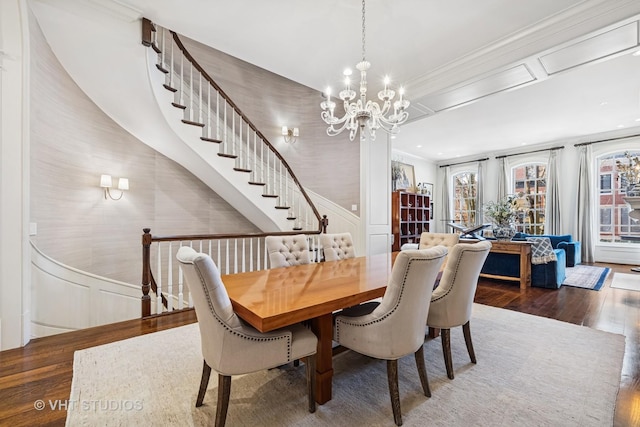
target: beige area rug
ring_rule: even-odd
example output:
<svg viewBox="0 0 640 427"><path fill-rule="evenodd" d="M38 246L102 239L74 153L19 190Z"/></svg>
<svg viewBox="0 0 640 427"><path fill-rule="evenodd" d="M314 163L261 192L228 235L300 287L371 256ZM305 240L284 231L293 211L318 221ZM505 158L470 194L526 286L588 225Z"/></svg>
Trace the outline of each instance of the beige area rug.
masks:
<svg viewBox="0 0 640 427"><path fill-rule="evenodd" d="M476 304L471 324L478 364L469 363L460 327L451 331L455 379L447 380L439 337L424 344L432 397L427 399L422 393L413 355L401 359L399 366L400 395L404 426L611 426L618 392L625 341L623 336L544 318ZM110 426L205 426L213 423L217 391L216 374L212 374L204 405L198 409L194 406L200 379L202 362L198 329L195 324L76 352L70 401L75 402L68 411L67 426L93 425ZM227 426L394 426L388 392L385 362L372 359L347 351L334 358L333 399L311 414L307 411L304 366L279 368L233 378Z"/></svg>
<svg viewBox="0 0 640 427"><path fill-rule="evenodd" d="M612 282L610 286L612 288L616 288L636 291L640 291L640 274L636 273L632 274L624 273L620 273L616 272L614 274Z"/></svg>

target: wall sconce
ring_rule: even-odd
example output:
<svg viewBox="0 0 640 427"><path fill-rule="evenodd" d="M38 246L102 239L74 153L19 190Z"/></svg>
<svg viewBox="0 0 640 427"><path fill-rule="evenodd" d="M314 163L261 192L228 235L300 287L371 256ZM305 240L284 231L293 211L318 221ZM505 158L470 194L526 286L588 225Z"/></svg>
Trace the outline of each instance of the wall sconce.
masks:
<svg viewBox="0 0 640 427"><path fill-rule="evenodd" d="M291 128L286 127L288 126L282 126L282 134L286 143L295 143L299 134L299 130L297 127Z"/></svg>
<svg viewBox="0 0 640 427"><path fill-rule="evenodd" d="M125 190L129 190L129 182L127 178L119 178L118 183L118 190L120 190L120 194L119 197L115 198L110 194L110 188L113 186L112 181L112 176L103 174L100 179L100 185L104 190L104 196L107 200L107 196L113 200L120 200L123 195Z"/></svg>

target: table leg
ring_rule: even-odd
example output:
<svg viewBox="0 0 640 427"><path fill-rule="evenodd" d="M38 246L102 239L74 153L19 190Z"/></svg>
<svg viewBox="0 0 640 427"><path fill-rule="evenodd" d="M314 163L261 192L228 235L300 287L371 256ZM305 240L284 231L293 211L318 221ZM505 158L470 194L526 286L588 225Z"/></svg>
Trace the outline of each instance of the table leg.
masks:
<svg viewBox="0 0 640 427"><path fill-rule="evenodd" d="M520 255L520 289L524 290L526 288L531 286L531 251L530 247L522 247Z"/></svg>
<svg viewBox="0 0 640 427"><path fill-rule="evenodd" d="M312 330L318 339L316 362L316 389L315 387L316 401L319 404L323 404L332 399L332 378L333 374L332 361L332 345L333 329L332 314L330 313L325 315L312 319L311 324Z"/></svg>

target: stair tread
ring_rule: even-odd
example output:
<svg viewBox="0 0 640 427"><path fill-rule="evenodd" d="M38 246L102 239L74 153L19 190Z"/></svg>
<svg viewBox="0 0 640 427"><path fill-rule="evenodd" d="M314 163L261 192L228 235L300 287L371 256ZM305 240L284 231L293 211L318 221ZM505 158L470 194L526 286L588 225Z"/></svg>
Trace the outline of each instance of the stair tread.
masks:
<svg viewBox="0 0 640 427"><path fill-rule="evenodd" d="M171 105L177 108L182 109L186 109L186 106L175 102L172 102Z"/></svg>
<svg viewBox="0 0 640 427"><path fill-rule="evenodd" d="M267 183L261 182L259 182L249 181L249 184L252 185L265 186L266 184Z"/></svg>
<svg viewBox="0 0 640 427"><path fill-rule="evenodd" d="M278 196L279 195L269 194L263 194L262 197L273 198L277 198Z"/></svg>
<svg viewBox="0 0 640 427"><path fill-rule="evenodd" d="M152 49L157 53L161 53L161 49L157 46L155 42L151 44Z"/></svg>
<svg viewBox="0 0 640 427"><path fill-rule="evenodd" d="M237 158L237 155L222 153L218 153L218 156L223 157L230 158L234 159Z"/></svg>
<svg viewBox="0 0 640 427"><path fill-rule="evenodd" d="M201 123L185 119L182 119L182 121L183 123L191 125L200 127L204 127L206 125L203 123Z"/></svg>
<svg viewBox="0 0 640 427"><path fill-rule="evenodd" d="M157 69L166 74L170 73L168 72L170 71L166 69L160 64L155 64Z"/></svg>
<svg viewBox="0 0 640 427"><path fill-rule="evenodd" d="M163 84L163 87L168 90L172 92L177 92L177 89L172 87L171 86L167 84Z"/></svg>
<svg viewBox="0 0 640 427"><path fill-rule="evenodd" d="M285 219L290 220L294 220L297 218L295 217L288 217Z"/></svg>
<svg viewBox="0 0 640 427"><path fill-rule="evenodd" d="M200 139L207 142L220 143L223 141L217 139L206 137L202 136L204 137L200 137Z"/></svg>

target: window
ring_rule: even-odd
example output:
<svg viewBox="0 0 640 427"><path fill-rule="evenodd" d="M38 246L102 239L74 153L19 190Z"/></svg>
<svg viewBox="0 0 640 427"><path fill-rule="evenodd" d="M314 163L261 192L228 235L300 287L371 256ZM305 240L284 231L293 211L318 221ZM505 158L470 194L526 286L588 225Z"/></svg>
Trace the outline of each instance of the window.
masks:
<svg viewBox="0 0 640 427"><path fill-rule="evenodd" d="M545 209L546 205L546 164L529 164L514 168L513 171L514 194L518 197L518 213L516 217L516 230L522 232L533 234L544 234Z"/></svg>
<svg viewBox="0 0 640 427"><path fill-rule="evenodd" d="M453 175L454 195L454 209L453 213L455 222L463 226L468 227L476 224L476 216L477 174L474 172L464 172Z"/></svg>
<svg viewBox="0 0 640 427"><path fill-rule="evenodd" d="M598 207L600 214L598 219L599 241L606 242L638 243L637 240L627 240L626 237L640 237L640 222L632 219L629 215L630 209L623 199L626 195L625 189L628 184L624 178L618 174L616 167L616 160L626 164L628 160L623 152L618 152L610 155L599 157L597 163L600 186L598 194ZM631 152L632 156L640 155L640 152Z"/></svg>
<svg viewBox="0 0 640 427"><path fill-rule="evenodd" d="M600 194L611 194L612 190L612 174L610 173L604 173L600 175Z"/></svg>

